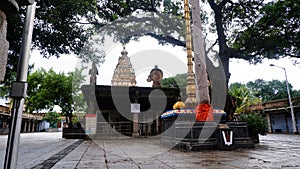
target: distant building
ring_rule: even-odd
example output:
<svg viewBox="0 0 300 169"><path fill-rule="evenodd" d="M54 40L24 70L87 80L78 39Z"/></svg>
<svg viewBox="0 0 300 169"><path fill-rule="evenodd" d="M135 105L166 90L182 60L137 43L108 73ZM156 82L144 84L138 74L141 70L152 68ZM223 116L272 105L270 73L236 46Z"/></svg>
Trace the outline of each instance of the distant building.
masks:
<svg viewBox="0 0 300 169"><path fill-rule="evenodd" d="M248 111L253 112L259 112L265 115L266 115L268 122L268 129L270 133L291 133L293 132L290 108L288 99L286 98L287 99L282 99L271 101L270 101L256 105L251 105ZM292 99L294 114L295 116L296 126L299 132L300 126L300 122L299 124L300 116L300 97L294 97Z"/></svg>
<svg viewBox="0 0 300 169"><path fill-rule="evenodd" d="M29 132L37 132L42 130L41 125L43 116L41 114L37 114L29 113L24 111L22 115L22 119L21 130L22 133ZM9 126L11 122L11 113L9 105L3 106L4 105L0 105L0 134L8 134L9 130Z"/></svg>
<svg viewBox="0 0 300 169"><path fill-rule="evenodd" d="M130 59L127 55L128 53L126 49L124 47L120 57L119 56L118 64L117 64L111 81L111 85L114 86L128 86L128 87L137 85L136 84L136 78L134 70L130 61Z"/></svg>

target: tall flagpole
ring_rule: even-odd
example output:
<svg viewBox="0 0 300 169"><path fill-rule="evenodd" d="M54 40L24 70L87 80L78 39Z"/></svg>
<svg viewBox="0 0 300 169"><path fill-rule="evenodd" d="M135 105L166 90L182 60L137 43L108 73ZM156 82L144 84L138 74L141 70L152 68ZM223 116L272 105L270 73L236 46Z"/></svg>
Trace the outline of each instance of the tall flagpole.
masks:
<svg viewBox="0 0 300 169"><path fill-rule="evenodd" d="M196 99L195 82L195 78L193 70L193 64L192 59L193 61L192 48L192 41L191 30L190 17L189 2L188 0L184 0L185 19L186 31L186 41L187 59L188 63L187 64L188 68L187 79L187 86L186 90L187 98L185 102L187 108L194 108L196 104Z"/></svg>

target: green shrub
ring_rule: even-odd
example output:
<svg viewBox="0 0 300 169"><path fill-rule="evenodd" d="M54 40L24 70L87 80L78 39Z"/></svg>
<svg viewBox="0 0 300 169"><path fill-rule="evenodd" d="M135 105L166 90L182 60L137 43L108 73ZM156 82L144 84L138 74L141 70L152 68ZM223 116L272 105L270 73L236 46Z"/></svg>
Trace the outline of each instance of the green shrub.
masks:
<svg viewBox="0 0 300 169"><path fill-rule="evenodd" d="M43 119L44 120L50 123L50 127L52 128L56 128L57 127L57 123L61 121L60 114L59 114L56 112L48 112Z"/></svg>
<svg viewBox="0 0 300 169"><path fill-rule="evenodd" d="M239 115L239 120L247 122L248 126L249 135L256 134L258 134L265 135L267 131L267 119L260 114L256 113L251 113L247 114L243 113Z"/></svg>

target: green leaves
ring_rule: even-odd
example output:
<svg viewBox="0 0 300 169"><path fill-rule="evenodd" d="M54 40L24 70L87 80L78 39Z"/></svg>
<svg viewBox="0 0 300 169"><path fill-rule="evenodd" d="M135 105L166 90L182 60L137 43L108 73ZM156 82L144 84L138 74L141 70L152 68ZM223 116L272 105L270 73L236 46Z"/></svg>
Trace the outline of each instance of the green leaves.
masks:
<svg viewBox="0 0 300 169"><path fill-rule="evenodd" d="M176 76L162 79L161 83L161 87L164 88L175 88L180 89L180 91L181 99L184 100L186 99L186 94L187 78L187 74L185 73L183 74L177 74Z"/></svg>
<svg viewBox="0 0 300 169"><path fill-rule="evenodd" d="M48 112L43 119L44 120L50 123L50 127L54 128L58 126L55 125L62 120L61 119L60 114L59 114L56 112Z"/></svg>
<svg viewBox="0 0 300 169"><path fill-rule="evenodd" d="M237 108L236 109L236 113L241 113L245 111L249 106L260 103L261 101L261 99L260 98L256 96L256 91L254 90L252 90L245 85L240 83L234 83L230 85L229 90L229 94L236 98L236 104Z"/></svg>
<svg viewBox="0 0 300 169"><path fill-rule="evenodd" d="M236 98L236 100L237 108L236 113L240 113L245 111L247 107L257 104L261 102L265 102L275 100L281 99L288 98L288 95L285 81L271 80L273 81L266 81L262 79L256 79L258 80L248 82L247 84L235 83L231 84L229 88L229 93ZM292 97L296 97L300 96L300 91L298 90L293 90L291 84L289 84L289 87L291 91L291 95Z"/></svg>
<svg viewBox="0 0 300 169"><path fill-rule="evenodd" d="M267 130L267 119L263 115L256 113L251 113L247 114L243 113L244 114L240 114L239 119L239 120L244 121L246 121L248 125L248 129L250 137L258 134L262 134L262 135L266 134Z"/></svg>
<svg viewBox="0 0 300 169"><path fill-rule="evenodd" d="M26 99L26 107L29 112L45 110L46 109L52 110L55 105L58 105L61 109L61 113L69 118L67 122L71 122L72 118L72 113L75 111L76 107L81 107L81 110L84 109L84 103L82 94L80 92L80 83L83 82L84 78L81 74L81 70L76 70L67 74L63 73L56 73L51 69L47 71L43 69L39 69L39 70L33 73L28 76L28 89L27 93L28 97Z"/></svg>
<svg viewBox="0 0 300 169"><path fill-rule="evenodd" d="M288 98L286 83L285 81L271 80L273 81L267 81L260 79L258 79L253 82L248 82L247 85L251 90L256 91L256 96L262 99L263 102L280 99L287 98ZM299 97L299 91L293 90L292 86L293 85L289 84L289 89L290 87L292 97L296 97L298 95Z"/></svg>
<svg viewBox="0 0 300 169"><path fill-rule="evenodd" d="M91 33L89 28L93 27L93 23L95 23L96 5L96 0L54 0L43 0L37 2L37 6L34 24L32 42L32 48L38 49L42 55L41 57L49 57L54 56L58 57L62 54L67 54L72 53L79 54L83 46ZM7 39L9 42L8 63L5 78L5 86L9 86L11 81L15 78L19 56L19 54L22 38L26 9L25 7L22 7L17 15L11 16L7 18L8 25L7 32ZM0 87L6 91L8 94L8 89Z"/></svg>
<svg viewBox="0 0 300 169"><path fill-rule="evenodd" d="M99 63L101 63L105 53L94 50L84 45L90 37L93 32L113 22L119 21L119 25L111 25L107 34L112 34L119 38L118 41L127 42L134 36L143 36L136 33L147 28L152 28L153 25L158 25L159 31L147 34L159 40L161 44L169 43L184 46L182 39L184 32L183 26L178 21L183 19L183 1L181 0L110 0L44 0L38 2L34 27L33 38L33 48L39 49L43 57L59 56L62 54L74 53L79 55L81 51L88 58L94 58L101 57ZM298 1L290 0L273 1L266 3L262 0L203 0L200 2L208 2L213 11L212 16L216 17L210 22L211 26L207 29L203 26L204 30L217 31L217 41L219 48L219 55L224 65L224 70L229 82L229 75L228 68L229 58L240 58L251 61L258 62L265 58L278 59L285 56L300 57L300 53L299 49L300 43L300 12L300 5ZM5 86L1 86L1 95L7 94L8 87L15 75L18 60L24 21L25 8L20 8L20 15L13 16L8 18L8 33L7 38L10 44L9 54ZM126 25L119 20L138 11L147 12L153 12L158 15L163 16L152 22L145 22L141 21L134 25ZM202 21L209 19L202 15ZM161 14L169 14L175 18L172 18L168 15L164 16ZM142 18L135 17L139 22ZM201 15L207 10L203 9ZM174 32L169 31L175 28Z"/></svg>
<svg viewBox="0 0 300 169"><path fill-rule="evenodd" d="M300 34L300 3L296 1L288 0L281 1L273 1L266 4L261 7L257 16L255 22L249 23L246 29L238 31L236 38L233 44L233 47L240 49L243 54L248 54L266 57L272 59L278 59L285 56L300 57L300 40L299 42ZM256 58L260 60L257 56Z"/></svg>

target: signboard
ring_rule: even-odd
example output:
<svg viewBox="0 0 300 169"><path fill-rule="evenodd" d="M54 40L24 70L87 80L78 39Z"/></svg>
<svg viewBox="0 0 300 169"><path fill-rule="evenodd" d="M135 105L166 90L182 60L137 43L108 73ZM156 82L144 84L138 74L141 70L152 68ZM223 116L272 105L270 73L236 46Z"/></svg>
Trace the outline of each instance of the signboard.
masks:
<svg viewBox="0 0 300 169"><path fill-rule="evenodd" d="M131 104L131 113L140 113L140 104L136 103L132 103L134 104Z"/></svg>
<svg viewBox="0 0 300 169"><path fill-rule="evenodd" d="M96 132L96 114L86 114L85 118L86 122L85 127L86 134L95 134Z"/></svg>

